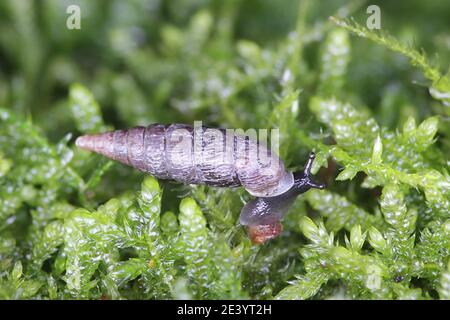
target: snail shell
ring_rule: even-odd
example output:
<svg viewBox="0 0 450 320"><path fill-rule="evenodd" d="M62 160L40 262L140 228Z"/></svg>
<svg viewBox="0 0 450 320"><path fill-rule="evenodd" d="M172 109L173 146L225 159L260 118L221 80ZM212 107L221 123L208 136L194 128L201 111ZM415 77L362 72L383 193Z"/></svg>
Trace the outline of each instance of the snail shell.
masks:
<svg viewBox="0 0 450 320"><path fill-rule="evenodd" d="M147 127L138 127L126 130L119 130L98 134L81 136L75 141L78 147L95 152L163 179L170 179L186 184L202 184L221 187L233 187L242 186L252 195L258 197L270 197L277 196L286 192L294 185L293 173L287 171L278 156L264 145L251 137L235 134L233 130L217 129L200 126L196 127L183 124L153 124Z"/></svg>

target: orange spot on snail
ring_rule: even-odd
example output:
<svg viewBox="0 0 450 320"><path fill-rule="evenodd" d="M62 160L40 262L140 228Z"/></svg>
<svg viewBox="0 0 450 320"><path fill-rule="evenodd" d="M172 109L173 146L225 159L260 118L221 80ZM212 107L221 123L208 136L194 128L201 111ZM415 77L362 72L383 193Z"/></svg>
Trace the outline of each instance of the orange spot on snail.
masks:
<svg viewBox="0 0 450 320"><path fill-rule="evenodd" d="M272 224L263 225L259 225L247 226L247 231L250 238L253 244L262 244L269 240L270 240L280 235L283 229L281 222L276 222Z"/></svg>

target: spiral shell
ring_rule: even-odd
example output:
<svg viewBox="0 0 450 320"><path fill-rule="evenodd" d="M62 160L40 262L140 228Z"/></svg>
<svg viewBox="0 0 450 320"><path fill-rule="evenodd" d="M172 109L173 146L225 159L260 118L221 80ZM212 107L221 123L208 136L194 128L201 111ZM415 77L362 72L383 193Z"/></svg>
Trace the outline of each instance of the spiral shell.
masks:
<svg viewBox="0 0 450 320"><path fill-rule="evenodd" d="M279 195L290 189L294 183L293 173L286 171L283 163L274 152L258 141L248 136L235 134L233 130L208 128L202 126L198 127L182 124L153 124L147 127L137 127L126 130L119 130L98 134L81 136L75 141L78 147L95 152L160 178L173 180L186 184L204 184L220 187L233 187L242 186L252 195L258 197L270 197Z"/></svg>

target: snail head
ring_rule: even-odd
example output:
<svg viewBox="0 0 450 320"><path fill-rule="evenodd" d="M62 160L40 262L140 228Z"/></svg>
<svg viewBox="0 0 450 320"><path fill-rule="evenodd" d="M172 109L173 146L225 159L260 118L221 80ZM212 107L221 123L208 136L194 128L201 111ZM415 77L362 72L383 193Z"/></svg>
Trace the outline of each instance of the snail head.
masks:
<svg viewBox="0 0 450 320"><path fill-rule="evenodd" d="M282 226L280 221L287 212L294 202L297 196L307 191L312 188L320 189L324 189L325 185L314 181L311 172L312 165L315 158L315 154L311 152L307 162L303 171L294 172L294 183L290 189L284 193L273 197L258 197L248 202L241 210L240 223L246 227L250 238L254 244L261 244L278 236L282 231Z"/></svg>
<svg viewBox="0 0 450 320"><path fill-rule="evenodd" d="M325 187L324 183L319 183L313 180L313 177L311 171L314 160L316 156L314 152L311 152L309 155L308 160L303 170L303 171L294 172L294 184L293 188L295 188L298 193L303 193L312 188L320 189L324 189Z"/></svg>

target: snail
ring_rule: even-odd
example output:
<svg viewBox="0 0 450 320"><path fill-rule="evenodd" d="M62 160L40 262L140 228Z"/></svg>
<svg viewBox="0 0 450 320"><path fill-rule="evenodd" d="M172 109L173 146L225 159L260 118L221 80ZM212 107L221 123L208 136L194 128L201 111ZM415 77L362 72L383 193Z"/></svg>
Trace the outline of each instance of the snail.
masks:
<svg viewBox="0 0 450 320"><path fill-rule="evenodd" d="M195 124L193 126L182 124L153 124L148 126L81 136L77 138L75 143L77 147L98 153L152 175L160 179L173 180L186 184L204 184L217 187L242 187L256 198L245 205L241 212L240 223L247 227L250 237L254 243L262 243L277 236L282 230L279 221L287 211L297 196L311 188L323 188L324 186L311 181L310 169L315 155L311 154L303 172L296 173L288 172L279 157L263 144L249 136L236 134L234 130L211 128Z"/></svg>

